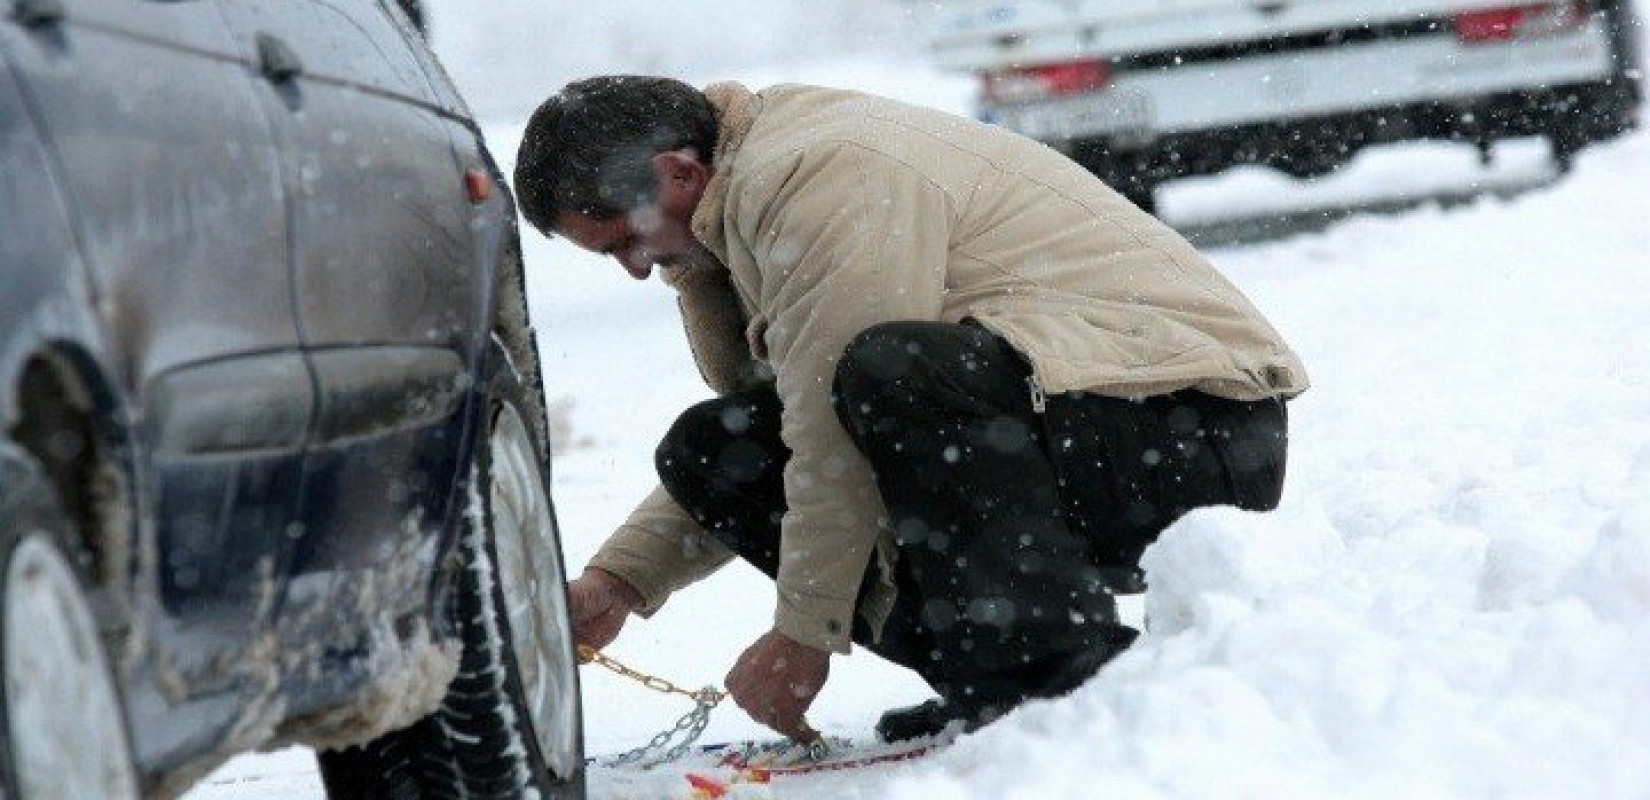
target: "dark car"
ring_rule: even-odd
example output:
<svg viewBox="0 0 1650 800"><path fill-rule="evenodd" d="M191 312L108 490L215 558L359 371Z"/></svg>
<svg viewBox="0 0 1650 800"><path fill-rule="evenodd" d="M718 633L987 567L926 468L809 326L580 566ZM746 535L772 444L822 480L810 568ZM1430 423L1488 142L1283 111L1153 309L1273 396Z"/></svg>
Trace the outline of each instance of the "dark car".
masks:
<svg viewBox="0 0 1650 800"><path fill-rule="evenodd" d="M548 427L511 199L465 105L396 0L4 0L0 12L0 642L0 796L23 799L170 797L232 754L290 743L315 745L330 798L583 796L579 695L557 531L548 490Z"/></svg>

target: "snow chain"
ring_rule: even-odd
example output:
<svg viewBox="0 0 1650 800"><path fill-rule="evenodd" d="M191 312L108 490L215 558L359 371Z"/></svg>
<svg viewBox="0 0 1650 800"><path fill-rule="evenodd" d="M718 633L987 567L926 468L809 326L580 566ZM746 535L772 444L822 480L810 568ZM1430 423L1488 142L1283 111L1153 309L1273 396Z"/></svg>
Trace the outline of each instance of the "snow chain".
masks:
<svg viewBox="0 0 1650 800"><path fill-rule="evenodd" d="M577 651L582 662L596 664L656 692L679 695L694 701L695 707L676 721L675 725L658 733L646 744L608 759L603 765L610 767L640 764L643 769L674 761L682 757L700 737L708 725L711 712L727 695L710 685L694 691L684 689L667 680L632 668L592 648L580 645ZM809 740L801 743L806 747L809 760L821 760L829 754L824 738L804 723L804 730L809 736ZM680 740L672 743L680 735Z"/></svg>

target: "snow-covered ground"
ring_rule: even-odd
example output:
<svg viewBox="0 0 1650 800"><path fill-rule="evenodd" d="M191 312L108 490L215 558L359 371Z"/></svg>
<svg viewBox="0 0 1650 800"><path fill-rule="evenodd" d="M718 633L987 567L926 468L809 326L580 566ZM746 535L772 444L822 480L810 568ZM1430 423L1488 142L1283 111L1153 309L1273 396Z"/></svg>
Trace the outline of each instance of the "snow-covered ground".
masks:
<svg viewBox="0 0 1650 800"><path fill-rule="evenodd" d="M1073 697L1030 705L935 756L899 765L741 789L751 797L941 800L1004 798L1650 798L1650 223L1650 133L1587 151L1573 173L1549 184L1540 143L1508 144L1497 167L1481 169L1467 147L1403 146L1365 154L1345 172L1307 187L1260 169L1175 185L1161 195L1166 218L1191 228L1314 207L1364 206L1478 185L1536 187L1513 197L1352 217L1315 232L1208 251L1300 351L1316 385L1293 406L1290 479L1282 508L1263 517L1224 509L1194 512L1148 552L1150 632ZM526 254L550 395L569 399L575 442L556 459L555 492L569 563L577 569L650 486L651 447L683 406L707 396L691 364L667 286L631 281L614 265L530 235ZM769 625L771 590L755 571L737 565L680 595L652 621L632 624L609 652L685 685L719 683L734 655ZM860 653L834 659L831 682L810 717L826 733L864 738L882 710L926 697L916 678ZM962 112L970 88L909 61L861 59L732 73L755 84L791 79L854 86ZM583 678L590 752L628 750L674 722L685 706L589 669ZM189 800L264 800L323 797L306 752L239 758L188 795ZM618 779L597 771L591 798L687 797L678 775ZM754 737L764 732L732 708L717 711L706 740ZM499 119L489 134L501 160L512 158L519 119Z"/></svg>

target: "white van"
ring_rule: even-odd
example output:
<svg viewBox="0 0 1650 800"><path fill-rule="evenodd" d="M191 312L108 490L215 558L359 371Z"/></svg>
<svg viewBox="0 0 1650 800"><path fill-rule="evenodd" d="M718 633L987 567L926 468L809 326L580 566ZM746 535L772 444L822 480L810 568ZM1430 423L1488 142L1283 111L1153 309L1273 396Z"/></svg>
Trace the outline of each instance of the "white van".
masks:
<svg viewBox="0 0 1650 800"><path fill-rule="evenodd" d="M1510 5L1498 0L949 0L923 4L932 54L943 67L979 75L978 116L1043 141L1070 155L1150 211L1154 186L1173 177L1211 173L1239 163L1264 163L1301 178L1332 171L1366 145L1407 139L1446 138L1478 142L1486 159L1495 138L1545 135L1562 170L1585 144L1616 135L1636 124L1642 92L1635 45L1639 33L1628 0L1563 0Z"/></svg>

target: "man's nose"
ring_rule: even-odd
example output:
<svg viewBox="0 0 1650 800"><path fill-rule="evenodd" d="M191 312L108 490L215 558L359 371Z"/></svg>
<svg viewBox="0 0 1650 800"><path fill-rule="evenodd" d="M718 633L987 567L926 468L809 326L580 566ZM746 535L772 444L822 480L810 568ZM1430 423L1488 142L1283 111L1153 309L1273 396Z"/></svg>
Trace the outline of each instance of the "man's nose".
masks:
<svg viewBox="0 0 1650 800"><path fill-rule="evenodd" d="M637 280L645 280L651 273L653 262L652 255L645 248L638 246L625 249L615 254L616 258L627 273Z"/></svg>

